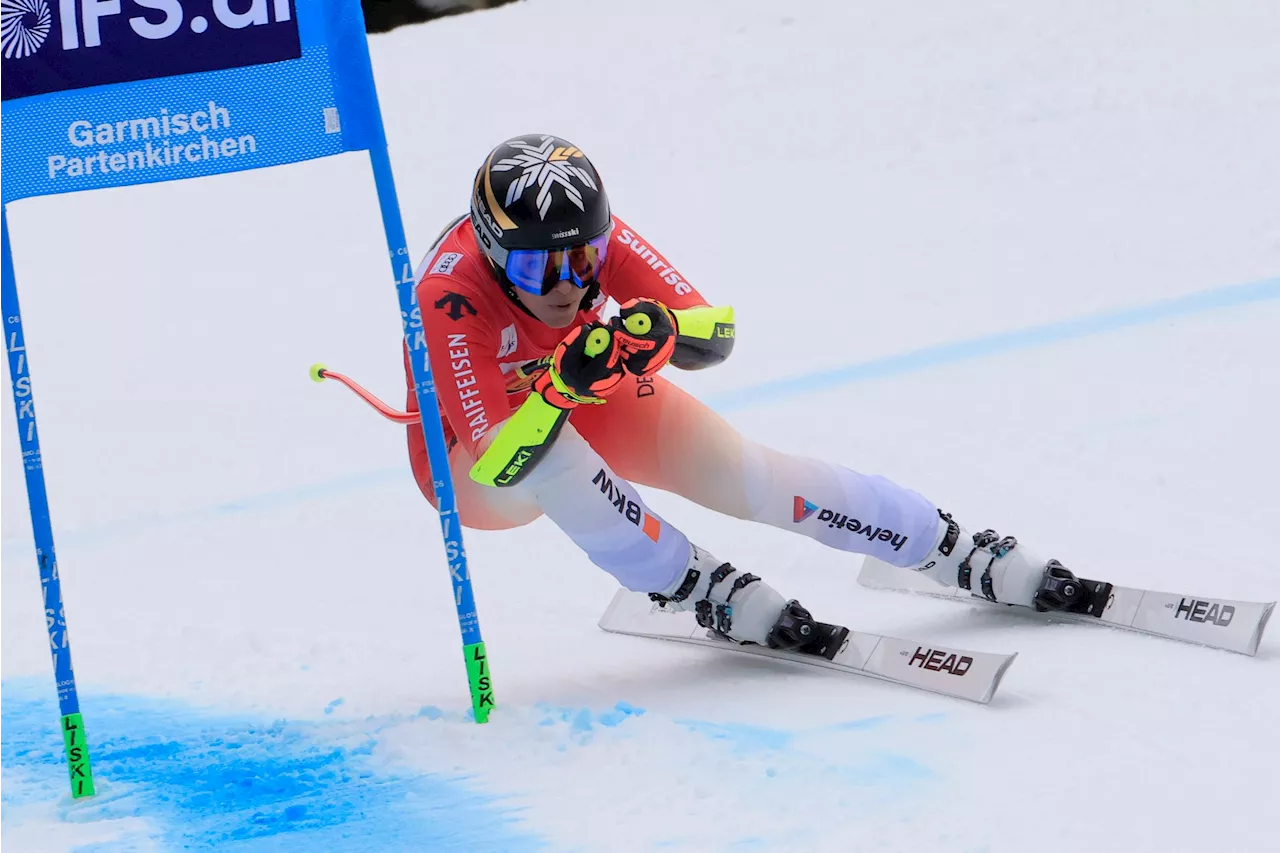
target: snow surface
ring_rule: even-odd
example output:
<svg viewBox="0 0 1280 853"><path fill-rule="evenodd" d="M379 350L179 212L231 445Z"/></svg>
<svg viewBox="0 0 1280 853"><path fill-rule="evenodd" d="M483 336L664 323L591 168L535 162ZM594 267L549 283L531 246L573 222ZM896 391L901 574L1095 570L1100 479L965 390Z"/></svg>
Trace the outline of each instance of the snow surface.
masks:
<svg viewBox="0 0 1280 853"><path fill-rule="evenodd" d="M100 796L70 803L16 439L3 432L3 842L5 850L649 850L1156 851L1273 849L1280 655L1274 635L1253 659L1153 639L858 588L859 559L784 532L719 517L668 494L645 496L701 542L835 620L875 632L1020 655L993 703L984 707L890 685L599 631L595 623L615 587L544 520L517 531L465 535L500 708L487 726L473 725L438 527L407 471L403 434L340 389L310 384L306 366L319 359L401 402L400 325L366 157L351 155L262 172L19 202L10 221L77 675ZM1269 601L1280 595L1275 559L1280 288L1280 6L1262 2L682 2L532 1L374 36L371 46L411 250L418 254L465 204L475 165L493 143L516 132L556 132L583 146L604 173L615 206L713 300L735 304L741 333L733 359L715 371L672 375L757 439L891 477L924 493L973 527L992 526L1050 552L1085 575L1184 593Z"/></svg>

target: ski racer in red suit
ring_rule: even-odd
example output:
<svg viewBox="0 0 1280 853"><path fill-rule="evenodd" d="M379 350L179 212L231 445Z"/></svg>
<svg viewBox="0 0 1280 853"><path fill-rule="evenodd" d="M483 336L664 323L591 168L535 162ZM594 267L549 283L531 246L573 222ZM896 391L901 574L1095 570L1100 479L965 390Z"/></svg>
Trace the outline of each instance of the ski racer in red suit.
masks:
<svg viewBox="0 0 1280 853"><path fill-rule="evenodd" d="M423 333L405 352L409 410L417 410L408 360L429 355L446 433L461 522L468 527L494 530L521 526L545 514L599 567L628 587L678 610L695 610L699 623L730 640L834 656L844 629L816 622L798 602L787 600L763 580L713 556L647 507L634 483L670 491L722 513L800 533L837 549L867 554L1000 602L1080 612L1100 611L1106 591L987 529L973 536L920 495L879 476L865 475L833 463L785 454L747 440L711 409L659 375L666 365L688 370L711 367L729 356L737 334L732 307L712 304L630 224L613 214L599 173L579 148L553 135L528 135L507 140L492 150L476 173L469 212L446 228L416 271L416 297ZM422 434L416 424L408 428L409 453L417 482L429 501L436 503ZM621 305L607 322L601 313L607 296Z"/></svg>

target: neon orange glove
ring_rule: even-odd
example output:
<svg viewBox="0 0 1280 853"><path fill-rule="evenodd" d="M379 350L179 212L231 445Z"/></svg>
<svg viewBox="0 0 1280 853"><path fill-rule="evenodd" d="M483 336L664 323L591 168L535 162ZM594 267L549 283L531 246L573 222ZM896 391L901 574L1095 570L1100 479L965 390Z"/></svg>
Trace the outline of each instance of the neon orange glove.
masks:
<svg viewBox="0 0 1280 853"><path fill-rule="evenodd" d="M623 362L627 372L641 378L651 377L667 364L674 352L677 338L677 325L673 314L661 302L648 298L635 298L620 306L619 315L609 322L619 346L624 354Z"/></svg>
<svg viewBox="0 0 1280 853"><path fill-rule="evenodd" d="M560 342L552 353L550 366L534 381L533 388L548 403L558 408L568 410L582 404L599 404L605 402L603 398L614 391L625 376L623 361L624 354L619 345L619 337L610 326L597 322L592 322L574 329Z"/></svg>

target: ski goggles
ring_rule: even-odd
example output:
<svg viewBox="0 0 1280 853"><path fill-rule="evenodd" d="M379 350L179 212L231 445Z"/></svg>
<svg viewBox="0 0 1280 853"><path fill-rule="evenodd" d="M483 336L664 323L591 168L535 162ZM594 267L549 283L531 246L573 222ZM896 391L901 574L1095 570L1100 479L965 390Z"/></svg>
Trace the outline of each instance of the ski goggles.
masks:
<svg viewBox="0 0 1280 853"><path fill-rule="evenodd" d="M534 295L546 295L562 281L569 280L576 288L583 289L594 283L605 262L612 226L606 232L584 243L556 249L514 249L509 251L504 267L507 277L518 288Z"/></svg>

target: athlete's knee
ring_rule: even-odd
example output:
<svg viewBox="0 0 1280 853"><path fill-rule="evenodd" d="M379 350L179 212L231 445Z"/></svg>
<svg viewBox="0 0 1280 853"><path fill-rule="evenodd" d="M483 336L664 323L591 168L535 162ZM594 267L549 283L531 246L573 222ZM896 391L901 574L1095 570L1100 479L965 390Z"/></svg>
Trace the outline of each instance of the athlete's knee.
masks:
<svg viewBox="0 0 1280 853"><path fill-rule="evenodd" d="M634 486L613 471L601 456L571 427L567 424L553 447L525 481L507 491L528 489L548 517L584 551L590 561L632 590L651 591L661 590L687 562L689 546L684 534L651 512Z"/></svg>
<svg viewBox="0 0 1280 853"><path fill-rule="evenodd" d="M535 500L509 491L481 486L473 482L467 474L474 460L455 442L450 451L450 482L460 522L464 527L481 530L506 530L527 525L541 516L542 512ZM411 463L416 483L426 500L438 511L439 507L438 489L446 484L434 478L424 447L416 453L411 441Z"/></svg>

